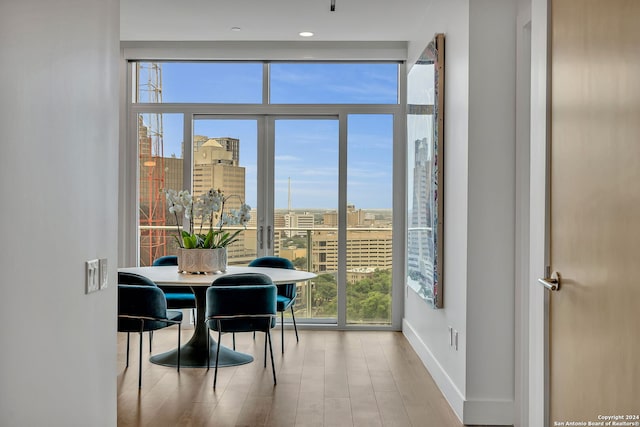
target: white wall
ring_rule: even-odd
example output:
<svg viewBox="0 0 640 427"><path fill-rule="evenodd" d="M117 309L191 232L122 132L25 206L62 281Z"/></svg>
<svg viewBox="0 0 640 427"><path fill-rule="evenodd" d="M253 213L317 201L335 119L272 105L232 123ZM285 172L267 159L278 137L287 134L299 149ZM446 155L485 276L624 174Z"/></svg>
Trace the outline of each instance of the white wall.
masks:
<svg viewBox="0 0 640 427"><path fill-rule="evenodd" d="M423 26L423 38L409 43L409 57L414 61L436 32L445 33L445 143L444 176L445 187L444 204L444 284L443 309L437 310L432 309L410 289L406 293L403 331L423 361L455 412L462 418L466 389L466 344L465 339L466 323L467 225L467 204L468 110L469 50L468 1L464 0L434 2L427 12L427 17ZM449 344L449 325L459 332L459 348L456 352Z"/></svg>
<svg viewBox="0 0 640 427"><path fill-rule="evenodd" d="M444 306L443 310L432 310L410 290L405 301L404 332L428 368L455 412L466 424L512 424L514 417L514 329L515 153L516 3L510 0L436 1L428 10L423 40L414 40L409 46L409 58L415 58L435 32L445 32L445 131ZM459 348L456 352L449 345L448 326L459 332Z"/></svg>
<svg viewBox="0 0 640 427"><path fill-rule="evenodd" d="M469 156L468 262L467 281L467 403L470 421L477 424L511 424L513 420L514 357L515 209L515 138L516 2L509 0L470 1L470 31Z"/></svg>
<svg viewBox="0 0 640 427"><path fill-rule="evenodd" d="M0 426L116 426L116 261L117 195L119 0L56 1L22 0L0 2L0 192L3 203L0 225L2 239L0 317L2 328L2 345L0 361ZM84 294L85 260L105 257L110 261L109 275L111 287L89 295Z"/></svg>

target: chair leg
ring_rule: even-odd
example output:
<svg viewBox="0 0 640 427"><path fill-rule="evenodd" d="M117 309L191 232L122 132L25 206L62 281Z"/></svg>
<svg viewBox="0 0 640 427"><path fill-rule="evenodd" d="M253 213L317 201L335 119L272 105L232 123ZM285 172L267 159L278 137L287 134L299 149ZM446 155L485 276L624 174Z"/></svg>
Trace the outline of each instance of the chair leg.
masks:
<svg viewBox="0 0 640 427"><path fill-rule="evenodd" d="M131 333L127 332L127 346L126 363L126 367L130 366L129 365L129 352L130 344L129 342L130 334Z"/></svg>
<svg viewBox="0 0 640 427"><path fill-rule="evenodd" d="M284 311L281 311L281 344L282 352L284 355Z"/></svg>
<svg viewBox="0 0 640 427"><path fill-rule="evenodd" d="M142 368L142 352L143 336L143 332L142 327L139 336L139 382L138 380L139 389L141 389Z"/></svg>
<svg viewBox="0 0 640 427"><path fill-rule="evenodd" d="M180 351L181 345L181 323L178 323L178 349L177 368L178 373L180 371L180 367L181 349Z"/></svg>
<svg viewBox="0 0 640 427"><path fill-rule="evenodd" d="M299 340L297 328L294 311L293 308L293 304L291 307L291 311L294 328L296 337L296 341L299 342Z"/></svg>
<svg viewBox="0 0 640 427"><path fill-rule="evenodd" d="M153 333L153 332L154 331L150 331L149 334L149 351L151 354L152 350Z"/></svg>
<svg viewBox="0 0 640 427"><path fill-rule="evenodd" d="M269 344L269 348L270 352L272 369L274 382L274 386L277 385L275 369L275 366L273 356L272 344L271 339L271 335L269 329L267 329L266 333Z"/></svg>
<svg viewBox="0 0 640 427"><path fill-rule="evenodd" d="M219 320L218 322L218 343L216 351L215 369L214 374L214 379L213 386L214 390L215 390L217 379L218 366L219 358L220 347L221 331L221 325Z"/></svg>
<svg viewBox="0 0 640 427"><path fill-rule="evenodd" d="M207 326L207 370L211 369L210 368L210 332Z"/></svg>
<svg viewBox="0 0 640 427"><path fill-rule="evenodd" d="M236 348L236 344L235 333L236 332L232 333L233 349L235 352Z"/></svg>
<svg viewBox="0 0 640 427"><path fill-rule="evenodd" d="M264 366L266 369L267 359L267 341L268 339L266 334L265 333L264 351Z"/></svg>

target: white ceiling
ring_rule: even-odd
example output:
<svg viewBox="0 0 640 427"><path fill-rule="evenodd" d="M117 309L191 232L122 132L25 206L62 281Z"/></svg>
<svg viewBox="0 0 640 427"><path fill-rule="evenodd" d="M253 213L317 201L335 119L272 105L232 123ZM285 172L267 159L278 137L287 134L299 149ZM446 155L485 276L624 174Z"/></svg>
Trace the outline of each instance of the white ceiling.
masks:
<svg viewBox="0 0 640 427"><path fill-rule="evenodd" d="M409 41L423 36L420 26L426 15L430 0L335 0L336 12L330 12L331 0L121 0L121 41L193 41L197 40L214 41L280 41L305 40L297 34L302 31L312 31L316 35L306 40L327 41ZM241 31L232 31L231 27L239 27Z"/></svg>

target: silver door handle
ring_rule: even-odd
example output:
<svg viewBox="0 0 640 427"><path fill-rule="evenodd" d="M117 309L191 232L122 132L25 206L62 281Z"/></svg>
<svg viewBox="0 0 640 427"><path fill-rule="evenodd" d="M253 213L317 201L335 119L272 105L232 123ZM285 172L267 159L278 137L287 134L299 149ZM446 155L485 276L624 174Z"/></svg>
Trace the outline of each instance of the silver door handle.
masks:
<svg viewBox="0 0 640 427"><path fill-rule="evenodd" d="M271 249L272 236L271 233L271 226L268 226L267 229L267 248L270 249Z"/></svg>
<svg viewBox="0 0 640 427"><path fill-rule="evenodd" d="M262 249L263 249L263 226L261 226L259 227L258 238L259 248Z"/></svg>
<svg viewBox="0 0 640 427"><path fill-rule="evenodd" d="M538 279L538 283L542 284L543 286L551 291L557 291L560 289L561 281L561 277L559 273L555 272L553 272L549 278L540 278Z"/></svg>

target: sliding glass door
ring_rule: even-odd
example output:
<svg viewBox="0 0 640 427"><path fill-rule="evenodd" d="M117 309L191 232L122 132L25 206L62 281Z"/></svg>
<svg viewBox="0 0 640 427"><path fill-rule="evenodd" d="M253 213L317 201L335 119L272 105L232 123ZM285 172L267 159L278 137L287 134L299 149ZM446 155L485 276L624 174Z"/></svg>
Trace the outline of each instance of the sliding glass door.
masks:
<svg viewBox="0 0 640 427"><path fill-rule="evenodd" d="M346 323L353 325L387 325L391 323L392 309L393 226L393 116L381 114L348 115L346 183L347 199L346 213L346 270L345 274L346 290Z"/></svg>
<svg viewBox="0 0 640 427"><path fill-rule="evenodd" d="M326 323L348 325L389 325L391 320L392 234L392 161L393 117L389 115L343 115L342 121L336 116L231 116L198 114L185 121L181 115L148 116L164 122L164 139L153 138L152 126L142 125L152 120L141 115L139 132L140 172L140 265L148 265L159 256L177 253L176 218L168 212L161 189L190 189L195 197L211 188L222 190L229 198L228 208L238 208L241 202L251 205L251 219L237 241L228 248L229 265L246 265L257 256L274 255L290 259L297 268L315 272L318 278L299 284L296 317L308 323ZM189 134L190 144L182 144L177 136Z"/></svg>
<svg viewBox="0 0 640 427"><path fill-rule="evenodd" d="M295 308L297 318L315 322L337 322L338 229L336 220L339 207L339 122L336 117L303 117L299 118L272 118L274 133L273 223L274 227L272 254L290 259L296 267L317 273L318 277L312 281L301 283L298 288L298 297Z"/></svg>

